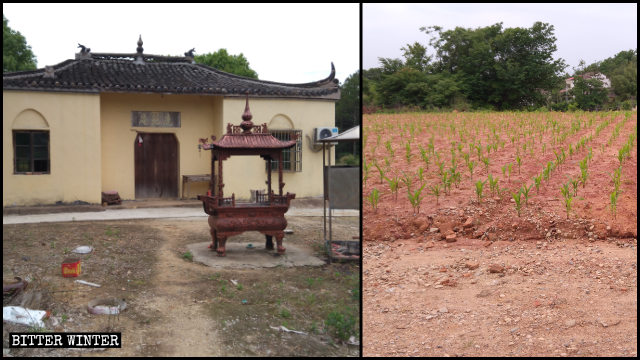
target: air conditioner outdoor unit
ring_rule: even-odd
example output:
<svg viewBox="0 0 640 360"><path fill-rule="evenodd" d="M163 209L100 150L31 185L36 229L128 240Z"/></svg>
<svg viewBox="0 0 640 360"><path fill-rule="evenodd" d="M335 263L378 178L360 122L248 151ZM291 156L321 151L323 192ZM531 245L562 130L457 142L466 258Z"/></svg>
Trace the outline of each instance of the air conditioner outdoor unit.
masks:
<svg viewBox="0 0 640 360"><path fill-rule="evenodd" d="M318 127L314 129L314 140L316 143L323 139L333 136L338 134L338 128L336 127Z"/></svg>

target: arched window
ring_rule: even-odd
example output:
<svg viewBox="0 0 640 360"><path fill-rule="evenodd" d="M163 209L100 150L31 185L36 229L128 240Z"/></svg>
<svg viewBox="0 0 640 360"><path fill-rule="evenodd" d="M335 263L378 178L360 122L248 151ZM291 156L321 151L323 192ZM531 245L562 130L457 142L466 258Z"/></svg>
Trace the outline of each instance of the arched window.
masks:
<svg viewBox="0 0 640 360"><path fill-rule="evenodd" d="M27 109L20 113L14 121L12 126L14 155L14 174L50 174L50 148L49 125L42 115L38 112L31 109Z"/></svg>
<svg viewBox="0 0 640 360"><path fill-rule="evenodd" d="M276 114L271 120L268 125L269 132L276 138L282 141L287 141L291 140L295 137L297 141L295 146L289 149L284 149L282 153L283 170L293 172L302 172L302 130L298 130L294 129L293 123L288 116L281 114ZM272 166L272 170L277 171L278 167L278 161L273 161L271 165Z"/></svg>

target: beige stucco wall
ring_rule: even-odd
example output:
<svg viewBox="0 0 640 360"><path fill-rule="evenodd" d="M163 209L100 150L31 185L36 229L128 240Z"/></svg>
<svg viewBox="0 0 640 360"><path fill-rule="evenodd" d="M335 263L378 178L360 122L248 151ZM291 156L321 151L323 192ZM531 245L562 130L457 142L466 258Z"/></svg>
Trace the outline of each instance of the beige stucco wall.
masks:
<svg viewBox="0 0 640 360"><path fill-rule="evenodd" d="M284 172L283 179L285 185L283 192L295 193L297 198L322 196L322 151L315 152L311 149L308 137L312 139L314 127L335 126L335 101L284 99L270 99L250 98L249 103L251 112L253 116L252 122L257 125L267 123L270 129L288 129L291 123L294 129L302 130L303 141L302 156L302 172ZM226 160L223 164L223 173L225 182L224 195L229 197L233 192L237 198L246 199L250 197L249 189L266 189L267 174L264 160L257 156L241 156ZM230 122L236 125L240 124L245 105L245 98L225 98L223 106L223 126ZM272 189L277 193L277 171L273 171L272 176Z"/></svg>
<svg viewBox="0 0 640 360"><path fill-rule="evenodd" d="M117 190L123 199L135 199L135 178L134 147L137 131L175 133L179 148L179 194L182 194L182 175L209 174L210 168L211 152L198 149L198 139L215 135L219 140L226 130L227 123L239 125L245 104L245 98L191 95L123 94L110 93L97 95L32 92L3 91L3 206L43 204L80 200L99 204L101 191ZM290 100L250 98L250 105L254 124L267 123L271 129L299 129L303 134L302 172L284 172L285 191L296 193L297 197L316 197L322 195L322 153L311 150L309 137L313 136L313 128L321 126L333 126L335 121L335 101ZM13 145L12 132L14 124L22 129L50 129L51 175L13 175ZM265 189L267 176L264 161L258 157L241 156L224 161L225 196L235 193L237 199L249 199L249 189ZM131 111L176 111L181 113L181 128L131 127ZM185 195L191 197L206 192L208 183L190 183ZM273 172L273 188L277 193L277 172Z"/></svg>
<svg viewBox="0 0 640 360"><path fill-rule="evenodd" d="M71 202L78 200L99 204L101 198L100 189L101 168L100 163L100 103L98 94L74 94L14 91L3 91L3 206L46 204L51 204L58 201ZM14 173L13 130L46 130L50 130L50 174L26 175Z"/></svg>
<svg viewBox="0 0 640 360"><path fill-rule="evenodd" d="M178 141L179 173L179 196L182 192L182 175L208 174L210 170L210 152L198 149L198 139L215 135L219 138L222 130L220 125L222 114L222 98L213 96L186 95L136 94L121 94L111 93L101 95L102 184L103 191L117 190L122 199L135 199L135 176L134 147L137 131L153 133L174 133ZM181 113L181 128L131 127L131 111L173 111ZM206 193L208 183L189 183L184 196L191 197Z"/></svg>

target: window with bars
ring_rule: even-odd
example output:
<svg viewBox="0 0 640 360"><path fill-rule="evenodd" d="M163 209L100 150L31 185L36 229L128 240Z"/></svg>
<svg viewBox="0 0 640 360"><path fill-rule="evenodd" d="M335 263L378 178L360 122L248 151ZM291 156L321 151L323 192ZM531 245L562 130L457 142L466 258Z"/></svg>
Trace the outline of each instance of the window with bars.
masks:
<svg viewBox="0 0 640 360"><path fill-rule="evenodd" d="M42 174L50 174L49 131L13 131L14 155L14 173L19 174L27 174L31 173Z"/></svg>
<svg viewBox="0 0 640 360"><path fill-rule="evenodd" d="M269 129L269 132L276 138L282 141L290 141L296 134L297 138L296 145L289 149L284 149L282 153L283 171L298 172L302 172L302 130L275 130ZM272 161L271 166L273 172L278 170L278 161Z"/></svg>

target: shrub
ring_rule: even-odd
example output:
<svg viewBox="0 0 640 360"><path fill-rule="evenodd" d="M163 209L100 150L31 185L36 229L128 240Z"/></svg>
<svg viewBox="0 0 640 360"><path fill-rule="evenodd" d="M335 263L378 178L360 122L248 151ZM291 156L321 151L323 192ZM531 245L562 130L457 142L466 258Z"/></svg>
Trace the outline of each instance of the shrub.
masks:
<svg viewBox="0 0 640 360"><path fill-rule="evenodd" d="M329 332L334 336L344 341L349 339L350 335L355 334L355 329L356 319L348 314L344 314L340 312L332 311L334 312L329 313L325 322Z"/></svg>

